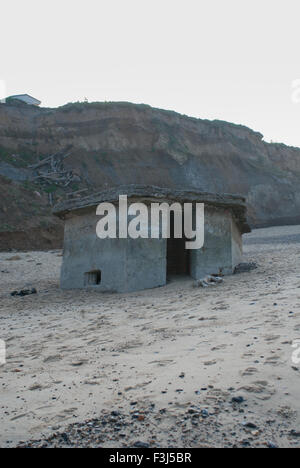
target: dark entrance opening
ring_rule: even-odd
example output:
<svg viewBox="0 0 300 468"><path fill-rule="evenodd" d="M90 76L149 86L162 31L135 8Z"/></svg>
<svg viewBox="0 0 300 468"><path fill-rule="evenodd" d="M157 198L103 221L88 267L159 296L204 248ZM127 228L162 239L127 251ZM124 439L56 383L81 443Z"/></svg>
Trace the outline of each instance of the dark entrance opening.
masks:
<svg viewBox="0 0 300 468"><path fill-rule="evenodd" d="M170 214L170 237L167 241L167 276L180 275L190 275L190 258L189 251L185 247L186 239L184 236L181 238L174 238L174 214L172 211Z"/></svg>

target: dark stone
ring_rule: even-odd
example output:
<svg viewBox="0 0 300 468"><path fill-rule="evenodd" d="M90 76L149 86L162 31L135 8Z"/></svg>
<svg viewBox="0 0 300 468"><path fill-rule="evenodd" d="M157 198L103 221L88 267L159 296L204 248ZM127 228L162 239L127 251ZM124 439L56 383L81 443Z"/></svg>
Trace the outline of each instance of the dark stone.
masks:
<svg viewBox="0 0 300 468"><path fill-rule="evenodd" d="M250 429L257 429L257 425L253 424L255 423L250 422L247 422L243 423L244 427L246 427Z"/></svg>
<svg viewBox="0 0 300 468"><path fill-rule="evenodd" d="M148 443L140 441L136 441L133 446L137 448L148 448L151 446Z"/></svg>
<svg viewBox="0 0 300 468"><path fill-rule="evenodd" d="M238 397L233 397L232 400L233 403L237 403L240 404L244 402L245 401L244 397L240 396L236 396Z"/></svg>
<svg viewBox="0 0 300 468"><path fill-rule="evenodd" d="M62 432L61 437L64 441L64 442L68 443L69 441L69 437L67 433L63 433Z"/></svg>
<svg viewBox="0 0 300 468"><path fill-rule="evenodd" d="M270 441L267 442L267 447L271 449L275 449L279 447L274 443Z"/></svg>
<svg viewBox="0 0 300 468"><path fill-rule="evenodd" d="M251 445L249 440L246 439L242 441L243 448L244 447L250 447Z"/></svg>
<svg viewBox="0 0 300 468"><path fill-rule="evenodd" d="M249 262L251 263L241 263L235 267L234 274L244 273L249 272L257 268L257 264L253 262Z"/></svg>

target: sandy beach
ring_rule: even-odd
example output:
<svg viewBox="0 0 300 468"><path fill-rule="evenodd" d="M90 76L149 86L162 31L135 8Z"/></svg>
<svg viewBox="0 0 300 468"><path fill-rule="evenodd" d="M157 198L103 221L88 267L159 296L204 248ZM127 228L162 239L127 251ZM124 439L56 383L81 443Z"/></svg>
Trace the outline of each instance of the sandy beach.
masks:
<svg viewBox="0 0 300 468"><path fill-rule="evenodd" d="M0 447L15 446L21 441L50 439L37 445L55 446L61 435L70 424L80 424L83 429L82 444L106 447L131 447L139 441L153 447L257 447L300 447L300 364L293 362L292 355L300 357L292 343L300 339L300 225L256 230L245 236L244 262L257 262L258 268L250 272L226 277L222 284L203 289L193 287L194 281L188 277L172 279L165 287L128 294L104 294L86 291L60 291L59 277L62 255L60 251L40 252L0 252L0 336L7 344L7 363L0 367ZM13 298L10 293L25 287L36 288L37 294ZM73 434L75 441L64 435L65 445L81 445L80 437ZM97 420L96 431L85 432L92 419Z"/></svg>

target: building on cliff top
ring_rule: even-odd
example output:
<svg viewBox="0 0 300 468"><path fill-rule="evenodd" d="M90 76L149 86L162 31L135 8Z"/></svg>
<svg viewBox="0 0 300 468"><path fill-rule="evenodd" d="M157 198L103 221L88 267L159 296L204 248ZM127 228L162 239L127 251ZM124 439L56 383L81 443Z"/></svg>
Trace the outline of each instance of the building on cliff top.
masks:
<svg viewBox="0 0 300 468"><path fill-rule="evenodd" d="M29 105L40 106L41 103L42 102L37 99L27 94L22 94L18 95L13 95L6 98L6 101L10 101L15 100L20 101Z"/></svg>
<svg viewBox="0 0 300 468"><path fill-rule="evenodd" d="M201 279L209 274L232 274L236 265L242 261L242 234L250 231L246 218L246 206L244 198L236 195L222 195L184 190L174 190L150 186L132 185L120 187L79 199L67 200L54 208L54 214L65 220L64 249L61 273L61 285L62 289L91 288L101 291L128 292L166 285L168 275L188 275L195 279ZM177 201L182 207L184 203L190 203L194 211L196 203L204 203L204 247L186 251L186 238L175 238L171 228L171 238L133 238L112 238L100 239L95 232L99 217L96 213L96 207L101 203L106 202L114 205L117 219L119 219L119 195L127 195L128 204L139 202L145 204L167 202L169 205ZM162 229L159 221L158 230Z"/></svg>

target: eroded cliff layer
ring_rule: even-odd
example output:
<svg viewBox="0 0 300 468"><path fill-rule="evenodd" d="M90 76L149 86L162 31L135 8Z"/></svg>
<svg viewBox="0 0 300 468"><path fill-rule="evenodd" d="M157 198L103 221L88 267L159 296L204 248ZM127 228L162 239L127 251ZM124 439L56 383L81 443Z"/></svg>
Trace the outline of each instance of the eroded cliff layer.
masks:
<svg viewBox="0 0 300 468"><path fill-rule="evenodd" d="M270 144L263 141L263 136L245 127L220 121L209 121L192 118L169 111L154 109L149 106L126 103L74 103L55 109L39 108L23 105L0 104L0 174L20 185L28 184L26 189L36 190L29 165L64 148L72 146L72 154L66 159L65 166L73 170L91 191L100 191L116 185L142 184L173 188L186 188L210 192L242 194L247 200L249 222L253 226L300 223L300 149L278 144ZM0 222L4 224L5 214L2 209L4 201L1 195ZM64 195L53 186L53 197L59 199ZM69 191L81 187L80 182L77 187L68 187Z"/></svg>

